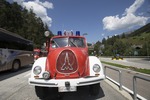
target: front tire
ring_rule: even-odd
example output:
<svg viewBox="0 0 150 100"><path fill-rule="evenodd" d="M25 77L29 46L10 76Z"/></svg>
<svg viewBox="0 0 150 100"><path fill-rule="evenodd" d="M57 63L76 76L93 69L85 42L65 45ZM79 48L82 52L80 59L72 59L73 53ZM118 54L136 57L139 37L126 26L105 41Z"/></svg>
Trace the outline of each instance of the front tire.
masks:
<svg viewBox="0 0 150 100"><path fill-rule="evenodd" d="M36 94L40 99L45 99L43 98L47 97L48 93L48 87L43 87L35 86L35 90Z"/></svg>
<svg viewBox="0 0 150 100"><path fill-rule="evenodd" d="M90 86L89 91L92 96L97 96L99 94L100 90L100 83L95 84L91 85Z"/></svg>
<svg viewBox="0 0 150 100"><path fill-rule="evenodd" d="M20 65L21 65L19 60L14 60L13 64L12 65L12 71L18 71L19 67L20 69Z"/></svg>

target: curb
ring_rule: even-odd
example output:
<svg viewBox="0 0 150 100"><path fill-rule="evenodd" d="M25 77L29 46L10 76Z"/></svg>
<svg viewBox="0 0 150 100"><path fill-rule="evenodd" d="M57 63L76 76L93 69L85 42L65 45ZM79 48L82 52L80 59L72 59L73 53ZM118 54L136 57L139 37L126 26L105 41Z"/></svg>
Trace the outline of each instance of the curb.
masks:
<svg viewBox="0 0 150 100"><path fill-rule="evenodd" d="M128 100L133 100L132 96L127 92L126 91L122 89L123 90L119 90L119 87L107 79L103 80L108 84L118 92L122 95Z"/></svg>

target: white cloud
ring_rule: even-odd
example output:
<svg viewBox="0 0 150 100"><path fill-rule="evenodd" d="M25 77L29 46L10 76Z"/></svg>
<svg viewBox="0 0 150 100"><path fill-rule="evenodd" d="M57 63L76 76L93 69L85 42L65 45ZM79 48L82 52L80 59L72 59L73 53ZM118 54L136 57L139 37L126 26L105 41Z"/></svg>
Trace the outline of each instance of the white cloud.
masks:
<svg viewBox="0 0 150 100"><path fill-rule="evenodd" d="M26 0L13 0L13 1L18 3L20 5Z"/></svg>
<svg viewBox="0 0 150 100"><path fill-rule="evenodd" d="M45 23L50 27L52 22L52 18L49 17L47 13L47 9L53 9L53 4L47 1L43 2L38 1L40 0L29 1L25 2L25 0L14 0L12 1L16 2L23 7L24 7L28 10L33 9L33 12L38 16L36 17L40 17L44 23Z"/></svg>
<svg viewBox="0 0 150 100"><path fill-rule="evenodd" d="M128 14L132 13L132 14L136 12L137 9L141 7L141 6L144 2L144 0L137 0L128 8L126 8L125 12Z"/></svg>
<svg viewBox="0 0 150 100"><path fill-rule="evenodd" d="M149 18L148 17L140 16L135 15L135 13L137 10L137 9L141 7L141 6L144 2L144 0L136 0L128 9L127 7L124 13L123 13L121 17L118 16L120 15L112 16L105 16L107 17L103 18L103 22L104 26L103 28L106 30L115 30L127 28L131 28L135 26L140 26L145 25Z"/></svg>
<svg viewBox="0 0 150 100"><path fill-rule="evenodd" d="M35 0L35 2L49 9L53 8L53 4L47 1L43 2L38 1L40 0Z"/></svg>
<svg viewBox="0 0 150 100"><path fill-rule="evenodd" d="M106 34L103 33L100 35L104 36Z"/></svg>

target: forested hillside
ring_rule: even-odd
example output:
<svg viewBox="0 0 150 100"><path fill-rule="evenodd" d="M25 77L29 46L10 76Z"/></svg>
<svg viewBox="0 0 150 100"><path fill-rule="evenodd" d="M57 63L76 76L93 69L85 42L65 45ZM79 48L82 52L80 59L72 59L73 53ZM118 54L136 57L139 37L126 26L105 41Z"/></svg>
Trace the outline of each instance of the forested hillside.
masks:
<svg viewBox="0 0 150 100"><path fill-rule="evenodd" d="M136 30L130 34L128 35L131 36L138 36L144 33L150 33L150 23L148 23L148 24L144 26L139 29Z"/></svg>
<svg viewBox="0 0 150 100"><path fill-rule="evenodd" d="M123 34L115 36L109 37L108 38L108 39L103 38L102 42L100 42L98 41L95 45L94 52L95 50L97 55L112 56L116 54L119 54L125 56L149 56L150 54L150 23L148 23L148 24L136 30L129 34L121 33Z"/></svg>
<svg viewBox="0 0 150 100"><path fill-rule="evenodd" d="M48 30L51 31L47 28L49 27L44 23L42 22L41 18L37 17L35 13L32 10L32 8L29 12L27 9L23 8L19 5L16 3L15 2L11 4L8 2L4 0L0 0L0 28L3 28L14 33L21 35L21 36L34 42L36 48L37 47L41 47L45 41L44 32Z"/></svg>

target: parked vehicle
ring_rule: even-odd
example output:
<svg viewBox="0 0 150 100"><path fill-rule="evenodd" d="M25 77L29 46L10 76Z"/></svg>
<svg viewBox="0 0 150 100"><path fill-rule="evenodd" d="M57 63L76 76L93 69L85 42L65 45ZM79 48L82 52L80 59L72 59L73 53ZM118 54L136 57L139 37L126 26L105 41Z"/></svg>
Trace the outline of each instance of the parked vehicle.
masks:
<svg viewBox="0 0 150 100"><path fill-rule="evenodd" d="M21 67L24 66L28 65L34 62L33 55L33 42L24 38L19 35L8 31L4 29L0 28L0 72L3 71L9 70L16 71Z"/></svg>
<svg viewBox="0 0 150 100"><path fill-rule="evenodd" d="M31 73L31 77L29 79L29 84L35 86L35 91L36 93L41 99L47 95L48 89L50 87L57 87L59 92L68 92L77 91L77 87L82 86L89 86L91 90L89 90L92 95L97 95L99 92L100 85L100 81L104 79L103 67L99 59L95 56L89 56L88 53L88 49L85 37L81 36L79 31L76 32L76 35L73 35L73 32L65 32L63 36L61 31L59 31L57 36L52 37L47 43L47 47L48 53L47 57L41 57L34 62ZM48 33L45 34L48 36Z"/></svg>
<svg viewBox="0 0 150 100"><path fill-rule="evenodd" d="M122 58L119 54L117 54L111 58L113 59L111 60L123 60L123 56Z"/></svg>
<svg viewBox="0 0 150 100"><path fill-rule="evenodd" d="M39 58L41 54L41 50L39 49L34 49L34 61L38 59Z"/></svg>

